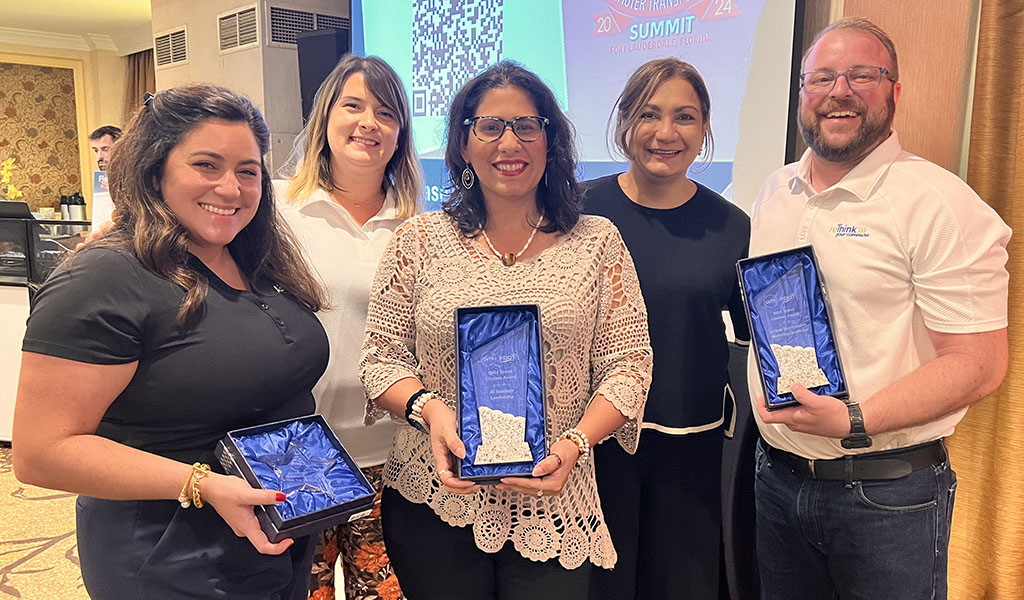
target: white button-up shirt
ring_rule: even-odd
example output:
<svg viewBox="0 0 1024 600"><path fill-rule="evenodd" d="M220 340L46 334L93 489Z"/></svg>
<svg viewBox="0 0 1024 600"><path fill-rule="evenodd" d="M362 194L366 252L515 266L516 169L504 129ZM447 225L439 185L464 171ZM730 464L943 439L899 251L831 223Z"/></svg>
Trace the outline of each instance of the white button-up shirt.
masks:
<svg viewBox="0 0 1024 600"><path fill-rule="evenodd" d="M364 425L366 397L357 371L363 341L371 283L381 256L394 231L404 221L397 217L396 200L389 194L380 211L362 226L358 225L344 208L334 202L324 190L318 190L301 205L289 206L284 201L288 182L277 180L274 184L280 212L297 237L304 255L329 292L329 308L316 313L329 338L330 356L326 371L313 390L318 412L323 414L360 468L382 464L390 451L396 424L390 419L381 420L371 426Z"/></svg>

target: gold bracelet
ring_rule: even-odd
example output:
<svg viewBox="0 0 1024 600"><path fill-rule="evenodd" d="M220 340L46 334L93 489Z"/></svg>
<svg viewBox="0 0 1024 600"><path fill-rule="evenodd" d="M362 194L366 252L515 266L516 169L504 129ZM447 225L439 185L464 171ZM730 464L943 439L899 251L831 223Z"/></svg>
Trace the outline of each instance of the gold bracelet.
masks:
<svg viewBox="0 0 1024 600"><path fill-rule="evenodd" d="M211 467L207 464L196 462L191 466L191 470L179 494L178 501L182 508L189 508L192 504L197 508L202 508L204 504L201 499L200 480L208 476Z"/></svg>
<svg viewBox="0 0 1024 600"><path fill-rule="evenodd" d="M208 475L210 471L210 468L208 464L202 464L197 462L193 464L192 490L192 504L197 508L202 508L204 505L201 498L200 481Z"/></svg>
<svg viewBox="0 0 1024 600"><path fill-rule="evenodd" d="M178 501L182 509L183 508L188 508L191 504L189 496L190 496L190 487L193 477L193 470L190 470L188 476L185 481L179 494Z"/></svg>

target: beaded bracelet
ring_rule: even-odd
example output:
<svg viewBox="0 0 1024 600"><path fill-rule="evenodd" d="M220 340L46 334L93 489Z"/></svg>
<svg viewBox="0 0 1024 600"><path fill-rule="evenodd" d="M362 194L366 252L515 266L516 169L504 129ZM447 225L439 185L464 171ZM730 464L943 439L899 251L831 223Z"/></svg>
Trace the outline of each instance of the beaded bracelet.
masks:
<svg viewBox="0 0 1024 600"><path fill-rule="evenodd" d="M405 417L406 420L411 426L416 427L416 425L413 421L413 407L416 401L429 391L424 388L422 388L411 395L406 404Z"/></svg>
<svg viewBox="0 0 1024 600"><path fill-rule="evenodd" d="M425 433L427 432L427 425L422 415L422 411L427 402L432 399L436 399L440 400L440 396L433 392L424 390L420 393L417 393L410 406L410 414L408 420L414 427Z"/></svg>
<svg viewBox="0 0 1024 600"><path fill-rule="evenodd" d="M185 481L181 491L179 494L178 501L182 508L188 508L192 504L197 508L202 508L204 505L201 498L200 481L210 473L210 465L197 462L192 465L188 478Z"/></svg>
<svg viewBox="0 0 1024 600"><path fill-rule="evenodd" d="M557 437L555 442L565 439L572 441L578 447L579 453L577 464L584 464L589 457L590 451L590 444L586 434L577 428L570 428Z"/></svg>

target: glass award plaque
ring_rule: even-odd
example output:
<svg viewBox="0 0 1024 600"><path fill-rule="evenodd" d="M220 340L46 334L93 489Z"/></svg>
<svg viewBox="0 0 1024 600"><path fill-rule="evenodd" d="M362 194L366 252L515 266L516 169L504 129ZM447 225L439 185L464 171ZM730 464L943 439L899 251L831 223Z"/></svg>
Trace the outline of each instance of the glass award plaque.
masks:
<svg viewBox="0 0 1024 600"><path fill-rule="evenodd" d="M527 373L528 347L531 331L529 323L523 323L475 349L470 356L470 366L475 390L482 440L476 454L474 464L487 464L532 461L531 449L526 440L525 404L527 393Z"/></svg>
<svg viewBox="0 0 1024 600"><path fill-rule="evenodd" d="M456 310L457 401L456 406L459 435L466 447L466 457L455 462L456 476L488 484L506 476L531 476L533 466L546 455L546 429L540 317L538 305L501 305L495 306L463 307Z"/></svg>
<svg viewBox="0 0 1024 600"><path fill-rule="evenodd" d="M753 300L760 316L765 335L778 367L776 390L788 391L792 383L799 383L808 388L818 387L829 383L828 379L818 365L809 303L803 276L803 266L798 264L787 271L780 277L754 296Z"/></svg>
<svg viewBox="0 0 1024 600"><path fill-rule="evenodd" d="M321 495L333 501L335 496L327 476L339 459L336 455L321 456L307 449L305 444L293 439L288 442L287 449L282 453L272 453L256 455L254 460L268 466L277 478L277 485L270 486L288 495L292 495L296 492L306 492L316 495Z"/></svg>
<svg viewBox="0 0 1024 600"><path fill-rule="evenodd" d="M737 272L751 333L752 353L758 368L766 406L770 411L797 403L790 389L793 383L800 383L816 394L845 398L848 393L831 320L824 282L811 245L740 260L737 264Z"/></svg>

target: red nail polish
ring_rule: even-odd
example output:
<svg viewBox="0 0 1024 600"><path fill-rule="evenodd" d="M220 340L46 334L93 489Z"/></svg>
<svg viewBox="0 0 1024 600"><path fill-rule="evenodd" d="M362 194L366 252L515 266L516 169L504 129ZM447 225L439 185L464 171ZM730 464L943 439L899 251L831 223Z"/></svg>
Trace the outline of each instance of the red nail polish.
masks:
<svg viewBox="0 0 1024 600"><path fill-rule="evenodd" d="M276 500L277 502L281 502L285 501L287 497L286 494L285 494L281 492L277 492L276 495Z"/></svg>

